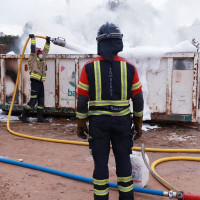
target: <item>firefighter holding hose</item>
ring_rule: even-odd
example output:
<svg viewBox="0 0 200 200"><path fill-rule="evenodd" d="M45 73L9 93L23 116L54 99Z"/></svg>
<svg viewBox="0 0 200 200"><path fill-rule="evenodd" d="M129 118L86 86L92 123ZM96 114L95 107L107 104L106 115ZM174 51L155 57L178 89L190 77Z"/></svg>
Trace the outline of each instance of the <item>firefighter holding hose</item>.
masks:
<svg viewBox="0 0 200 200"><path fill-rule="evenodd" d="M123 46L122 35L119 29L119 27L111 23L106 23L101 26L97 34L97 38L98 53L99 57L87 63L82 70L79 82L78 91L77 114L77 135L86 140L88 132L89 132L89 148L94 160L93 182L94 186L94 200L109 200L109 174L108 163L111 143L116 163L116 171L119 194L119 200L134 200L132 173L132 168L130 160L130 154L132 153L133 141L141 137L142 133L143 99L142 86L140 82L137 70L134 65L117 55L117 53L123 50ZM131 98L133 102L133 119L131 118L131 114L129 102ZM86 122L89 118L89 131Z"/></svg>
<svg viewBox="0 0 200 200"><path fill-rule="evenodd" d="M45 59L49 51L50 47L50 37L46 36L46 42L43 51L39 48L36 48L36 40L34 34L30 34L29 36L31 39L31 53L29 57L28 62L30 72L31 90L31 97L29 101L22 111L22 113L19 118L22 122L27 123L29 122L27 118L27 117L36 104L37 102L37 122L42 123L44 123L49 122L43 118L44 98L44 82L46 78L46 73L47 67Z"/></svg>

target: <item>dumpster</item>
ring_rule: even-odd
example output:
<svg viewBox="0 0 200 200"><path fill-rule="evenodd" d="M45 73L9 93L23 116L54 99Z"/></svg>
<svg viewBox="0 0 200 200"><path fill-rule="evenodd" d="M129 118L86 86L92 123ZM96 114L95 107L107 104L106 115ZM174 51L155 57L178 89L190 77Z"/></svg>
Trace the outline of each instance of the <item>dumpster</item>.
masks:
<svg viewBox="0 0 200 200"><path fill-rule="evenodd" d="M145 103L149 109L151 119L173 121L180 121L197 122L200 118L200 110L199 106L200 96L200 75L198 59L199 61L199 54L195 53L166 53L160 60L158 70L154 71L150 70L146 71L146 80L148 84L148 91L146 94ZM91 54L49 54L46 59L47 65L47 78L44 84L45 88L45 114L71 116L75 116L77 98L76 97L77 86L82 67L90 60L98 56L97 55ZM14 89L20 59L20 55L0 55L0 76L1 81L0 90L0 109L5 111L9 110L10 105ZM20 113L29 100L30 96L30 79L28 67L28 59L29 55L24 55L18 87L14 104L13 111Z"/></svg>

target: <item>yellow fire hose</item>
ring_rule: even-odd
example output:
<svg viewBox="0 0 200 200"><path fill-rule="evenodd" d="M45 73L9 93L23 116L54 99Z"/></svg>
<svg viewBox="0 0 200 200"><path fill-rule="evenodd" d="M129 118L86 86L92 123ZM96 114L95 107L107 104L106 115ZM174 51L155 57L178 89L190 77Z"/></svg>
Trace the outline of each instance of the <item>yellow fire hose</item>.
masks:
<svg viewBox="0 0 200 200"><path fill-rule="evenodd" d="M182 156L178 156L176 157L167 157L159 159L153 162L151 166L152 171L159 177L162 179L161 181L159 179L159 183L160 182L167 188L170 190L174 190L173 191L175 190L173 189L172 188L169 184L170 183L168 183L156 173L155 169L156 165L157 165L163 162L170 161L184 160L187 161L196 161L200 162L200 157L190 157ZM161 182L163 179L164 182ZM157 177L156 179L158 180Z"/></svg>
<svg viewBox="0 0 200 200"><path fill-rule="evenodd" d="M17 136L26 138L31 139L44 141L53 142L70 144L81 145L88 145L88 142L83 142L67 140L62 140L49 138L37 137L29 135L18 133L10 129L10 118L12 111L15 98L19 80L20 74L21 72L22 62L26 48L30 38L28 37L24 46L20 60L19 68L18 69L16 81L13 95L8 115L7 124L7 128L10 133ZM155 152L168 152L175 153L179 152L186 153L200 153L200 149L168 149L150 148L145 148L146 151ZM160 163L172 160L191 160L200 161L200 158L192 157L170 157L166 158L160 159L154 162L151 167L154 172L159 176L155 171L155 166ZM133 150L140 151L141 151L141 147L133 147ZM35 35L36 39L37 38L47 39L45 38L47 37ZM170 188L166 187L169 189L172 189Z"/></svg>

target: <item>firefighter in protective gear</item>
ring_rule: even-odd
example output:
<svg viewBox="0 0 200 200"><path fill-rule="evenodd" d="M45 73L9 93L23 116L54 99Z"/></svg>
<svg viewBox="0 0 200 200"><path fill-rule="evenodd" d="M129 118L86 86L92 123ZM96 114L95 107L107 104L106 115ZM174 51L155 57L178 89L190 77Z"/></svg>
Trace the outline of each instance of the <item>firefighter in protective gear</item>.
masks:
<svg viewBox="0 0 200 200"><path fill-rule="evenodd" d="M143 99L142 86L140 82L136 67L134 65L117 55L123 48L122 35L118 27L114 24L110 23L106 23L101 26L98 32L97 38L98 52L99 57L89 62L84 65L81 74L78 87L78 92L77 111L76 115L78 119L77 128L77 135L83 139L87 138L87 119L89 119L89 148L94 160L93 182L94 186L94 200L109 200L109 173L108 164L110 149L110 145L111 143L116 163L116 171L119 194L119 200L134 200L132 173L132 168L130 160L130 154L132 153L133 139L133 129L136 134L135 139L138 139L142 134ZM131 98L133 102L133 118L131 118L131 114L129 102ZM134 128L131 127L134 123Z"/></svg>
<svg viewBox="0 0 200 200"><path fill-rule="evenodd" d="M27 118L27 117L36 104L37 102L37 122L42 123L44 123L49 122L43 118L44 98L44 84L43 84L46 78L46 73L47 67L45 59L49 51L50 47L50 37L46 36L46 43L44 47L43 52L40 48L36 48L36 40L33 33L28 36L31 38L31 53L28 60L29 69L30 73L31 89L31 97L28 103L24 108L19 118L22 122L27 123L29 122Z"/></svg>

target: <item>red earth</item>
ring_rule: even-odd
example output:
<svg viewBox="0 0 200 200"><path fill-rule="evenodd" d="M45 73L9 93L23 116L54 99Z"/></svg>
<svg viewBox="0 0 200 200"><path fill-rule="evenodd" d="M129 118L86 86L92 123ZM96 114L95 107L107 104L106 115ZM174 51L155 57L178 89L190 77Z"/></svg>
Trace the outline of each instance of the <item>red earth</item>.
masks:
<svg viewBox="0 0 200 200"><path fill-rule="evenodd" d="M0 157L24 162L70 173L78 175L92 178L93 168L93 161L88 149L88 146L50 142L35 140L17 136L9 133L6 126L6 122L0 122ZM93 185L88 183L78 181L40 171L4 163L0 163L0 200L83 200L93 200ZM159 128L142 132L144 136L135 142L134 146L140 147L143 142L145 147L162 148L173 148L187 149L194 148L196 149L200 147L200 124L174 123L167 124L161 123L151 123L151 125L158 125ZM159 164L156 168L157 173L176 188L181 191L200 195L199 185L200 183L200 163L196 161L172 161ZM28 124L24 124L18 121L11 121L10 126L12 130L18 133L46 138L50 138L66 140L81 141L87 141L79 139L76 135L76 120L63 118L52 118L48 124L40 124L36 122L32 122ZM190 156L199 157L199 153L172 153L146 152L149 158L151 163L156 160L164 157L175 156ZM163 200L168 198L135 192L135 200ZM114 157L111 150L109 164L110 182L116 182L115 165ZM149 181L146 187L151 189L169 191L150 175ZM118 200L118 190L110 188L110 200Z"/></svg>

